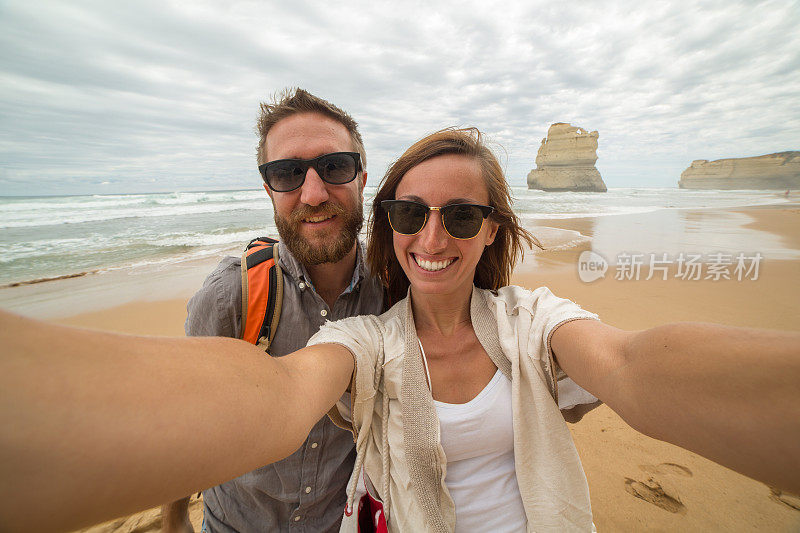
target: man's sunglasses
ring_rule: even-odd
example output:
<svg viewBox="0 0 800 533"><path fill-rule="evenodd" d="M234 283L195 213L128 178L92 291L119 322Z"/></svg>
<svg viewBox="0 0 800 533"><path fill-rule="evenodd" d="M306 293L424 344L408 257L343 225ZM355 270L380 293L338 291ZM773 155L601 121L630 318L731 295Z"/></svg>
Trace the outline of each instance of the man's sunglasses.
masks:
<svg viewBox="0 0 800 533"><path fill-rule="evenodd" d="M325 154L311 159L283 159L273 161L263 164L258 167L264 181L271 190L277 192L289 192L302 186L305 180L308 169L313 167L321 179L327 183L335 185L341 185L353 181L361 168L360 154L356 152L337 152Z"/></svg>
<svg viewBox="0 0 800 533"><path fill-rule="evenodd" d="M494 207L476 204L453 204L441 207L432 207L418 202L406 200L385 200L381 202L381 206L387 213L391 227L395 232L405 235L415 235L423 229L428 219L429 212L433 210L440 212L444 229L452 237L456 239L471 239L477 236L481 229L485 219L494 211Z"/></svg>

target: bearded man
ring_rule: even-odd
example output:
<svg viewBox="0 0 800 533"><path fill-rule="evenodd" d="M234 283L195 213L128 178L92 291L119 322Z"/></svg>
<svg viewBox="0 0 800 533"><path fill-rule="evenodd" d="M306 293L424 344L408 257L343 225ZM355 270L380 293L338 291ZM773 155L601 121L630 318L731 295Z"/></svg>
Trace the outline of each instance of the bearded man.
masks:
<svg viewBox="0 0 800 533"><path fill-rule="evenodd" d="M384 294L378 281L367 272L358 235L363 223L363 190L367 179L365 151L356 121L340 108L301 89L285 91L271 103L262 103L257 124L259 138L257 158L266 191L271 199L280 240L277 246L279 267L283 270L284 284L281 317L268 353L277 358L305 346L308 340L324 322L364 314L381 314ZM203 492L204 508L203 531L217 532L278 531L307 532L338 531L345 504L345 487L353 468L355 452L351 433L338 429L326 416L314 426L303 446L285 460L261 468ZM242 296L240 258L228 257L212 272L187 306L186 335L194 336L242 337ZM187 512L189 497L162 507L163 531L193 531Z"/></svg>

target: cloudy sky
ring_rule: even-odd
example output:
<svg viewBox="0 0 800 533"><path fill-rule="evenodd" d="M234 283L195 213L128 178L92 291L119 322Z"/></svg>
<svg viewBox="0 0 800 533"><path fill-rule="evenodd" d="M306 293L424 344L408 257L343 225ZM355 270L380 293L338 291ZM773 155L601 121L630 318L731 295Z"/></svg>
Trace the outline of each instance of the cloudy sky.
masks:
<svg viewBox="0 0 800 533"><path fill-rule="evenodd" d="M523 184L550 123L562 121L600 132L598 169L609 186L671 187L693 159L718 159L800 149L800 2L642 2L638 1L506 2L323 2L296 0L290 2L118 1L0 1L0 195L104 193L253 188L261 186L256 166L254 124L258 103L286 86L301 86L349 111L360 122L369 160L370 181L376 185L390 162L420 136L449 125L475 125L490 136L513 184Z"/></svg>

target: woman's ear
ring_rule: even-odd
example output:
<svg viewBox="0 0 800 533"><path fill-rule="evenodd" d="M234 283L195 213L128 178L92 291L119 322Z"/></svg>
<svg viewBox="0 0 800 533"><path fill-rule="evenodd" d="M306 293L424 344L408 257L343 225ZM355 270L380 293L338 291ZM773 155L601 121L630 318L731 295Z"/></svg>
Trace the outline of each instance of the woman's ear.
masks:
<svg viewBox="0 0 800 533"><path fill-rule="evenodd" d="M493 243L499 228L499 224L490 218L486 219L489 226L489 230L486 235L485 246L489 246Z"/></svg>

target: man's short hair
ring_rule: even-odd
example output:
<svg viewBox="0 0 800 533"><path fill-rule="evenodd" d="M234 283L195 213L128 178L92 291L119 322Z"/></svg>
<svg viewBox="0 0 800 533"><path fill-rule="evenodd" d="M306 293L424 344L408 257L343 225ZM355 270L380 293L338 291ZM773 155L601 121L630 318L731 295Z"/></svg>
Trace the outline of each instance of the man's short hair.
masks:
<svg viewBox="0 0 800 533"><path fill-rule="evenodd" d="M349 114L331 103L299 88L289 88L274 96L272 103L261 103L259 116L256 125L256 130L259 136L259 143L257 149L257 159L259 165L267 162L266 145L266 140L268 132L276 123L285 118L302 113L318 113L336 120L346 128L350 136L354 150L360 153L362 161L362 169L366 169L366 155L361 136L358 130L358 124Z"/></svg>

